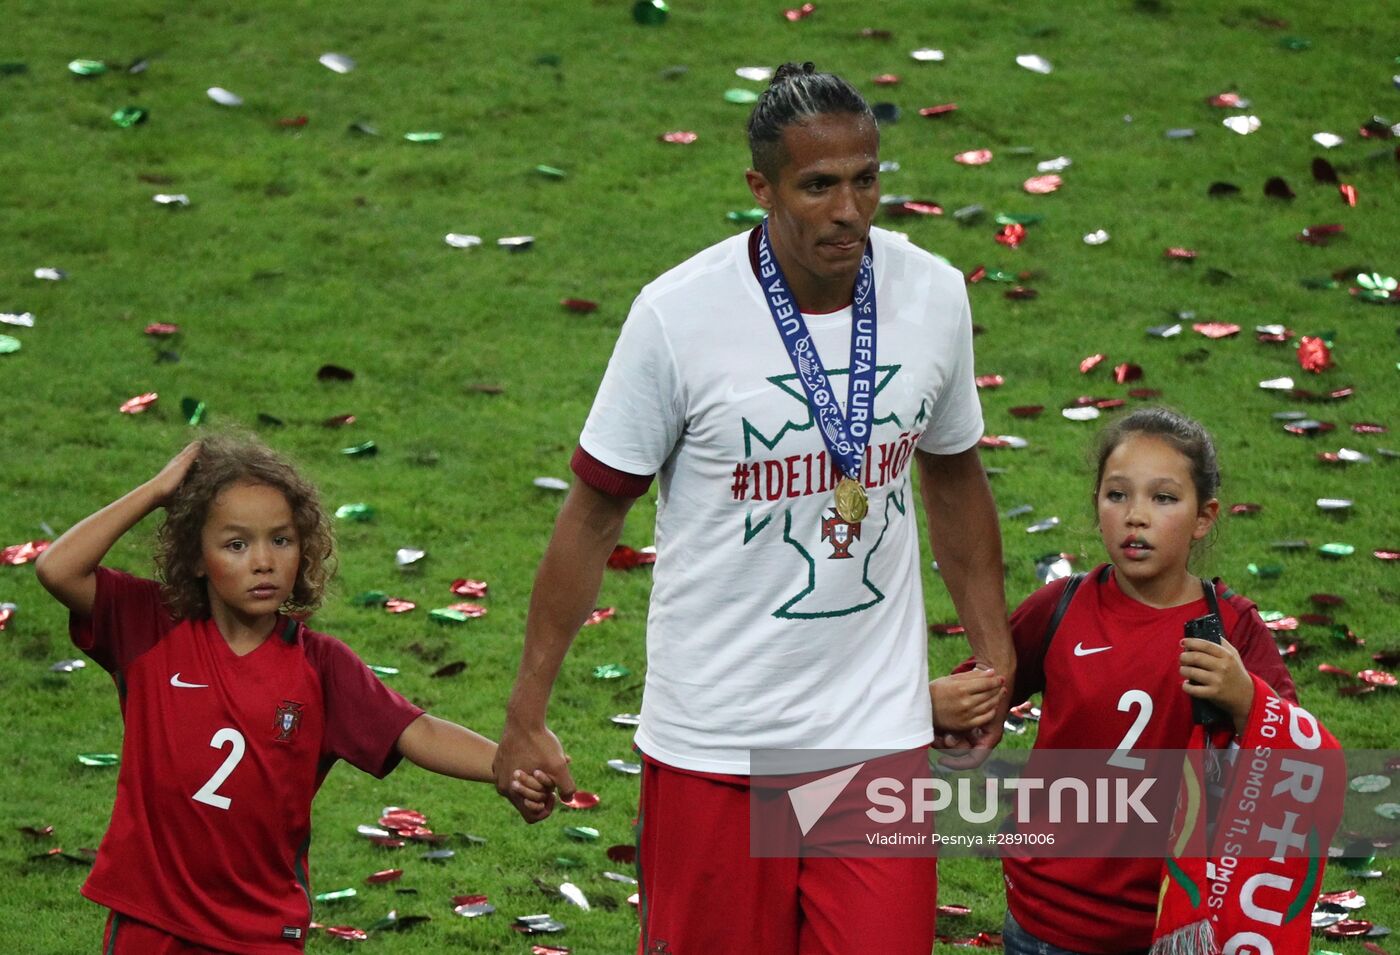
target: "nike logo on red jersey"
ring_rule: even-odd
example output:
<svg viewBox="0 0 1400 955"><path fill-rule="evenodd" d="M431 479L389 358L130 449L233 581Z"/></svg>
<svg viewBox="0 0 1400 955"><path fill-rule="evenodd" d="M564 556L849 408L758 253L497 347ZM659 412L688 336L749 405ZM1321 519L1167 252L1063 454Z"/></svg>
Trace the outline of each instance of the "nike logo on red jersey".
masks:
<svg viewBox="0 0 1400 955"><path fill-rule="evenodd" d="M1073 652L1076 657L1080 657L1090 655L1112 649L1112 646L1106 646L1090 648L1085 648L1081 642L1075 645Z"/></svg>
<svg viewBox="0 0 1400 955"><path fill-rule="evenodd" d="M208 684L201 684L184 682L180 678L180 674L178 671L170 678L170 685L179 688L207 688Z"/></svg>

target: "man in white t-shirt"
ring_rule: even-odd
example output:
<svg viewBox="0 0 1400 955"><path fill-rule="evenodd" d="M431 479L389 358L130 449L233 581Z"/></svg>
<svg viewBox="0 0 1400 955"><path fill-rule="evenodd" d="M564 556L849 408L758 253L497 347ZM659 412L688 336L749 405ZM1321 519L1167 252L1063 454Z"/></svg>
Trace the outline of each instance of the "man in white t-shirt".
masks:
<svg viewBox="0 0 1400 955"><path fill-rule="evenodd" d="M503 794L514 770L544 770L568 799L575 789L561 745L545 724L549 696L567 648L596 601L602 573L633 501L659 477L654 583L648 620L646 683L636 744L643 756L640 850L643 954L927 952L932 948L936 879L933 859L750 859L748 812L749 755L754 750L864 749L924 753L933 737L916 513L910 471L915 469L940 571L978 659L1008 681L1014 678L995 505L976 451L983 427L974 381L970 311L962 275L901 237L871 225L879 197L878 127L864 98L841 78L789 63L779 70L751 116L749 187L769 216L763 226L708 248L643 288L624 326L572 460L576 475L534 584L523 655L495 765ZM999 740L1004 703L965 756L975 762Z"/></svg>

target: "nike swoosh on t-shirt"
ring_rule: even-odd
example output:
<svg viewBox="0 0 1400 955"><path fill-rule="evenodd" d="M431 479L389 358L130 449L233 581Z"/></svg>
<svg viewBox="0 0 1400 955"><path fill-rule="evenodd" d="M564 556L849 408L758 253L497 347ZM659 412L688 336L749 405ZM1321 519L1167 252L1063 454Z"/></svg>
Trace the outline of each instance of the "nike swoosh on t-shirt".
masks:
<svg viewBox="0 0 1400 955"><path fill-rule="evenodd" d="M1082 643L1077 643L1073 650L1075 657L1080 657L1090 655L1112 649L1111 646L1088 648L1083 647Z"/></svg>
<svg viewBox="0 0 1400 955"><path fill-rule="evenodd" d="M178 671L170 678L170 685L174 687L183 688L207 688L208 684L200 684L184 682L180 678L180 674Z"/></svg>

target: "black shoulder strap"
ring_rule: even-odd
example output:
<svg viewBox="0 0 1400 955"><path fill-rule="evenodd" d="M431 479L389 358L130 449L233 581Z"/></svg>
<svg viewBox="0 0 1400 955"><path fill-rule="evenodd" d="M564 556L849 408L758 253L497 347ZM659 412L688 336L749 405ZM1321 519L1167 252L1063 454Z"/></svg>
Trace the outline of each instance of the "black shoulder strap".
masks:
<svg viewBox="0 0 1400 955"><path fill-rule="evenodd" d="M1065 614L1076 591L1087 575L1082 572L1069 577L1047 626L1042 641L1042 660L1046 657L1056 630Z"/></svg>

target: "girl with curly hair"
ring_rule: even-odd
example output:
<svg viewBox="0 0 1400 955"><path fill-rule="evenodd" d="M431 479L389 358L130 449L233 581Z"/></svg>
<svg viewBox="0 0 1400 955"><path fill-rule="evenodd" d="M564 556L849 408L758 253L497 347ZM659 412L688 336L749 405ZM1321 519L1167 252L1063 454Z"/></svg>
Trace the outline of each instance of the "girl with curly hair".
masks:
<svg viewBox="0 0 1400 955"><path fill-rule="evenodd" d="M432 717L383 684L343 642L308 628L302 619L320 604L333 564L333 534L315 488L274 452L249 439L217 438L190 444L151 479L69 529L41 556L36 569L41 584L69 609L72 641L112 675L118 688L125 728L115 808L83 894L109 909L104 953L236 953L271 955L302 950L310 926L311 898L306 876L312 798L338 758L381 778L404 757L430 771L468 780L491 781L495 743L455 723ZM159 583L99 566L114 542L162 505L167 513L158 534ZM529 822L548 816L553 799L548 778L518 773L511 783L513 801Z"/></svg>

